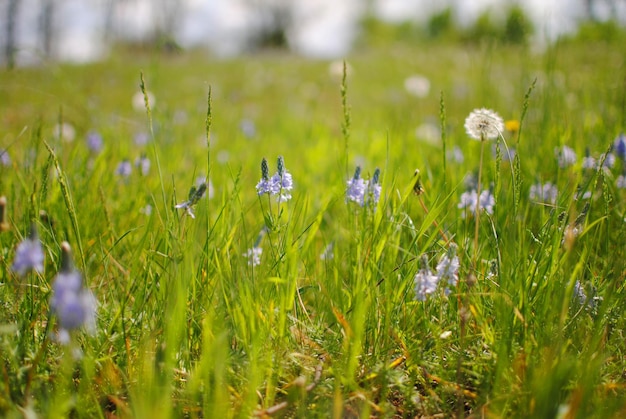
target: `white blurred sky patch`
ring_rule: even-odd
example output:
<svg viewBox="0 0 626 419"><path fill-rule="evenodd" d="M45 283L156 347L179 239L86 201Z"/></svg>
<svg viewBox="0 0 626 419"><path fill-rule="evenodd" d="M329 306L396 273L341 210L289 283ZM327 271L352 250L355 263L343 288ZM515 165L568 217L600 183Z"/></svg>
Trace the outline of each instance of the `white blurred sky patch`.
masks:
<svg viewBox="0 0 626 419"><path fill-rule="evenodd" d="M113 17L115 22L112 35L125 39L140 41L154 35L155 22L163 22L172 14L176 15L174 37L183 47L207 47L219 55L231 55L239 53L248 46L251 31L259 25L259 7L279 3L290 6L293 23L286 31L287 41L292 49L304 55L323 58L342 57L348 52L358 34L359 23L368 7L380 18L394 22L413 20L424 22L433 14L448 6L453 8L455 17L461 25L470 25L487 7L496 14L514 4L513 0L258 0L55 0L54 26L56 31L56 47L53 55L63 60L83 62L94 60L104 56L107 49L104 37L107 5L114 1ZM520 4L533 20L538 39L551 40L560 34L572 31L583 15L585 0L519 0ZM41 42L38 37L40 14L44 0L21 0L17 22L18 60L23 63L40 59ZM606 18L612 15L608 0L596 0L598 17ZM615 0L618 20L626 23L626 1ZM8 1L0 1L0 28L4 25ZM0 33L0 44L3 44L6 35L3 29Z"/></svg>

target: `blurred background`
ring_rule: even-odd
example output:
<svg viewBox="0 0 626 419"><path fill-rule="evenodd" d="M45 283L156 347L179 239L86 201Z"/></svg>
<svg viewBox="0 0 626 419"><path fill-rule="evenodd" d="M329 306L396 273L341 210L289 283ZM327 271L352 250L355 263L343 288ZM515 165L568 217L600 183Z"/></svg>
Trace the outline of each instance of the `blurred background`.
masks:
<svg viewBox="0 0 626 419"><path fill-rule="evenodd" d="M200 48L215 57L225 57L267 49L280 49L311 57L330 58L343 56L353 49L401 36L420 40L438 38L457 41L472 42L495 36L511 43L527 43L534 47L540 48L560 37L580 31L580 26L589 23L602 24L601 36L611 36L612 31L626 23L626 0L443 0L435 2L427 0L93 0L0 0L0 43L2 64L7 67L33 65L50 60L77 62L89 62L103 59L120 47L157 48L172 52Z"/></svg>

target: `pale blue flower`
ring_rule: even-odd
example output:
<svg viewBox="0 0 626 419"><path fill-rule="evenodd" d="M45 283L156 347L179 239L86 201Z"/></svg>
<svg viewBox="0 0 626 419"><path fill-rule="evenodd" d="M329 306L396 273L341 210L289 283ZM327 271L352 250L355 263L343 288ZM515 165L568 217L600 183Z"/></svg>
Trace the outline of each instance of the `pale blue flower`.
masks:
<svg viewBox="0 0 626 419"><path fill-rule="evenodd" d="M578 301L581 305L585 304L587 300L587 296L581 283L577 280L574 285L573 293L572 297L578 300Z"/></svg>
<svg viewBox="0 0 626 419"><path fill-rule="evenodd" d="M600 159L602 163L602 167L606 169L612 169L615 164L616 159L614 154L609 152L610 153L603 154Z"/></svg>
<svg viewBox="0 0 626 419"><path fill-rule="evenodd" d="M247 250L243 255L244 257L248 259L248 265L253 267L258 266L261 264L261 258L263 251L264 250L260 247L255 246Z"/></svg>
<svg viewBox="0 0 626 419"><path fill-rule="evenodd" d="M459 278L458 274L460 266L459 260L457 254L457 245L452 242L447 252L440 260L436 268L438 281L445 281L447 284L445 291L445 295L449 295L450 291L450 287L456 287Z"/></svg>
<svg viewBox="0 0 626 419"><path fill-rule="evenodd" d="M245 137L250 138L252 138L256 136L256 127L254 121L249 119L244 119L242 120L241 120L239 125L241 130Z"/></svg>
<svg viewBox="0 0 626 419"><path fill-rule="evenodd" d="M143 154L135 160L135 167L138 168L142 176L147 176L149 173L151 165L151 163L148 157L144 154Z"/></svg>
<svg viewBox="0 0 626 419"><path fill-rule="evenodd" d="M115 172L118 176L120 176L124 178L128 178L131 175L132 171L132 166L129 160L127 159L123 159L118 165Z"/></svg>
<svg viewBox="0 0 626 419"><path fill-rule="evenodd" d="M364 201L364 196L365 192L366 184L364 180L360 178L361 168L357 165L354 175L351 179L347 181L346 200L355 202L362 206Z"/></svg>
<svg viewBox="0 0 626 419"><path fill-rule="evenodd" d="M261 171L262 175L261 180L257 183L256 188L258 195L269 194L274 194L273 184L270 180L269 175L269 170L267 160L263 157L261 164Z"/></svg>
<svg viewBox="0 0 626 419"><path fill-rule="evenodd" d="M92 292L88 289L84 288L81 274L73 266L70 247L67 242L63 242L61 246L62 252L62 266L52 285L52 294L50 304L51 310L57 317L59 329L58 338L61 343L69 343L71 332L84 326L89 331L94 331L96 319L97 302Z"/></svg>
<svg viewBox="0 0 626 419"><path fill-rule="evenodd" d="M555 148L555 153L558 160L558 164L560 168L566 168L571 166L575 164L577 160L577 156L574 150L570 146L564 145L560 148Z"/></svg>
<svg viewBox="0 0 626 419"><path fill-rule="evenodd" d="M134 135L134 143L139 146L142 146L147 144L150 138L150 136L145 132L140 132Z"/></svg>
<svg viewBox="0 0 626 419"><path fill-rule="evenodd" d="M550 182L543 183L545 184L538 183L531 186L529 194L530 199L539 202L537 203L555 204L557 200L558 194L558 190L556 186Z"/></svg>
<svg viewBox="0 0 626 419"><path fill-rule="evenodd" d="M207 189L207 183L203 181L197 188L194 186L191 187L188 196L188 200L183 202L176 205L175 206L176 209L183 209L187 215L188 215L193 219L195 219L195 215L193 212L193 207L203 196Z"/></svg>
<svg viewBox="0 0 626 419"><path fill-rule="evenodd" d="M420 301L425 301L428 297L436 291L438 283L439 277L432 272L429 266L427 255L422 255L421 260L421 266L414 278L414 288L417 300Z"/></svg>
<svg viewBox="0 0 626 419"><path fill-rule="evenodd" d="M277 163L277 172L270 178L267 160L263 157L261 164L261 169L262 175L261 180L257 183L256 188L258 195L268 194L277 196L277 202L284 202L292 199L291 191L293 188L293 183L292 176L285 167L283 156L279 156Z"/></svg>
<svg viewBox="0 0 626 419"><path fill-rule="evenodd" d="M38 273L42 273L44 269L44 254L42 246L37 234L36 226L32 223L29 237L26 238L17 246L11 270L21 276L32 270Z"/></svg>
<svg viewBox="0 0 626 419"><path fill-rule="evenodd" d="M586 169L591 170L596 169L596 162L595 158L592 157L589 152L589 151L588 147L585 152L585 157L583 158L582 165L583 169Z"/></svg>
<svg viewBox="0 0 626 419"><path fill-rule="evenodd" d="M461 149L457 144L453 148L446 153L447 158L457 163L463 163L464 161L464 155Z"/></svg>
<svg viewBox="0 0 626 419"><path fill-rule="evenodd" d="M616 155L624 161L626 161L626 136L624 133L620 133L616 138L613 145L613 151L614 149Z"/></svg>
<svg viewBox="0 0 626 419"><path fill-rule="evenodd" d="M350 201L355 202L361 206L369 205L375 208L381 196L382 186L379 181L380 173L380 169L377 168L374 173L371 180L365 180L360 178L361 168L357 165L354 176L349 180L347 181L346 196L346 201Z"/></svg>
<svg viewBox="0 0 626 419"><path fill-rule="evenodd" d="M11 160L7 150L5 149L0 149L0 164L7 167L11 165Z"/></svg>
<svg viewBox="0 0 626 419"><path fill-rule="evenodd" d="M483 211L490 215L493 214L495 203L495 198L490 190L486 190L482 191L479 198L476 190L470 190L472 191L467 191L462 194L457 208L465 210L462 214L462 217L465 218L467 212L472 215L475 215L477 203L478 200L478 207L479 211Z"/></svg>
<svg viewBox="0 0 626 419"><path fill-rule="evenodd" d="M98 132L92 131L87 134L86 141L88 149L92 152L96 154L100 152L102 149L104 143L103 142L103 138Z"/></svg>

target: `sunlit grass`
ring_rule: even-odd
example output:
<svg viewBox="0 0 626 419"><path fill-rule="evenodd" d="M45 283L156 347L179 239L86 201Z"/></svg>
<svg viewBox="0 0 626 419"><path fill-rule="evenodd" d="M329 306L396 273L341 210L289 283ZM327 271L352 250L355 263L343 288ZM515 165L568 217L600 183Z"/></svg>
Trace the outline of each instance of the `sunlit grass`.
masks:
<svg viewBox="0 0 626 419"><path fill-rule="evenodd" d="M11 418L35 411L43 416L119 417L294 416L298 417L441 416L620 417L626 407L624 371L624 191L615 183L625 166L619 156L611 169L584 169L582 160L587 151L600 162L626 123L624 100L625 52L599 45L562 46L540 53L495 47L472 49L430 45L354 53L348 60L350 73L329 74L329 63L275 55L214 62L196 54L165 57L124 57L85 67L56 66L3 72L0 83L1 146L12 160L0 167L0 192L7 200L1 243L0 412ZM50 312L51 282L59 270L63 240L73 245L75 262L99 302L96 333L75 332L75 349L55 341L58 320ZM494 213L481 213L479 222L457 204L479 172L481 144L468 138L462 123L473 108L495 109L509 123L503 140L485 142L480 187L495 194ZM446 297L442 286L424 301L416 299L414 279L423 254L433 269L452 243L458 245L459 282ZM45 254L44 272L18 277L11 269L16 247L35 221ZM264 157L273 175L280 155L294 180L291 200L278 203L274 196L256 194ZM346 201L345 188L357 165L367 181L379 167L383 194L376 205ZM432 84L426 97L415 97L404 89L405 78L420 73ZM552 182L559 191L554 201L529 197L531 185ZM574 165L560 168L555 148L568 144L578 156ZM65 122L76 128L73 142L55 137L55 126ZM102 134L103 150L90 150L85 139L90 131ZM211 185L198 200L189 191L208 179ZM140 87L140 73L150 94L148 115ZM115 171L125 158L132 164L128 177ZM152 164L145 174L134 163L144 155ZM254 247L262 249L258 265L247 254ZM188 201L195 218L176 205ZM450 155L456 145L464 159Z"/></svg>

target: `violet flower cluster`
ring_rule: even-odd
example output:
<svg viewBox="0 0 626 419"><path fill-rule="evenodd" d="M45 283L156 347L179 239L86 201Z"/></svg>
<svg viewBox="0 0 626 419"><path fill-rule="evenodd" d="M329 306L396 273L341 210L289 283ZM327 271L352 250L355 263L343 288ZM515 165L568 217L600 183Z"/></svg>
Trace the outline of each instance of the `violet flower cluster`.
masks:
<svg viewBox="0 0 626 419"><path fill-rule="evenodd" d="M291 191L293 188L293 183L292 176L285 167L283 156L279 156L277 163L277 171L271 178L269 175L269 169L267 161L264 157L261 163L261 171L262 175L261 180L256 184L256 189L259 196L265 194L277 196L277 202L284 202L288 201L292 198Z"/></svg>
<svg viewBox="0 0 626 419"><path fill-rule="evenodd" d="M195 219L195 215L193 212L193 207L202 197L205 193L208 186L207 182L202 182L197 188L194 186L191 187L188 196L188 200L183 202L176 205L175 206L176 209L183 209L185 214L189 215L191 218Z"/></svg>
<svg viewBox="0 0 626 419"><path fill-rule="evenodd" d="M10 269L21 276L30 271L34 271L38 273L42 273L44 269L43 263L44 261L44 254L41 242L39 240L35 224L31 225L29 236L26 238L17 246L13 263Z"/></svg>
<svg viewBox="0 0 626 419"><path fill-rule="evenodd" d="M71 252L70 245L66 242L61 243L62 257L62 266L53 283L52 288L52 294L50 304L51 309L57 318L59 330L57 335L59 342L66 344L70 342L70 333L84 326L89 331L94 331L95 327L97 302L92 292L83 286L82 275L74 268L71 256Z"/></svg>
<svg viewBox="0 0 626 419"><path fill-rule="evenodd" d="M350 201L355 202L361 206L370 206L374 208L376 207L380 198L382 187L380 183L380 169L376 168L370 181L360 178L361 170L360 166L357 166L353 177L347 181L346 196L346 201Z"/></svg>
<svg viewBox="0 0 626 419"><path fill-rule="evenodd" d="M458 206L459 209L463 209L462 217L465 218L467 213L475 216L477 205L479 211L483 211L490 215L493 214L493 210L495 205L495 198L490 190L483 190L479 197L476 190L472 189L471 191L467 191L462 194Z"/></svg>
<svg viewBox="0 0 626 419"><path fill-rule="evenodd" d="M440 283L445 283L444 290L444 295L447 296L451 293L451 288L457 286L459 277L458 274L460 266L459 260L457 254L457 246L453 242L446 253L441 258L434 273L431 269L426 255L422 255L420 268L414 278L415 293L417 301L426 301L429 296L437 291Z"/></svg>

